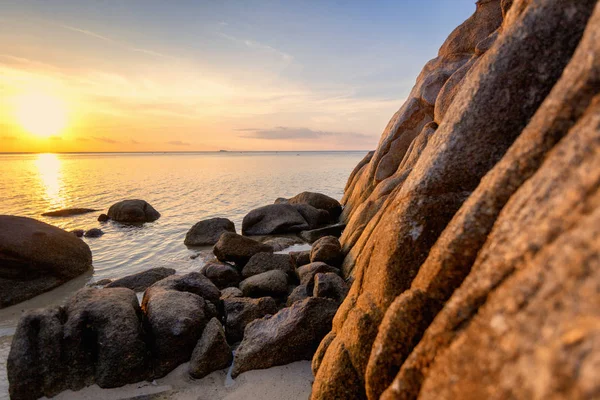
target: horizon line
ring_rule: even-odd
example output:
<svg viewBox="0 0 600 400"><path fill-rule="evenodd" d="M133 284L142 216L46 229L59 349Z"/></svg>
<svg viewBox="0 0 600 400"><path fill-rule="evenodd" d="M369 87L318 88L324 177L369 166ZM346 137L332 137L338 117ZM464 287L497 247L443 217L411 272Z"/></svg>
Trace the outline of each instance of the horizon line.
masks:
<svg viewBox="0 0 600 400"><path fill-rule="evenodd" d="M108 151L81 151L65 152L43 151L21 152L0 152L0 155L8 155L15 154L13 155L26 154L183 154L206 153L298 153L321 152L336 152L340 153L347 152L368 152L373 150L361 149L363 150L208 150L186 151Z"/></svg>

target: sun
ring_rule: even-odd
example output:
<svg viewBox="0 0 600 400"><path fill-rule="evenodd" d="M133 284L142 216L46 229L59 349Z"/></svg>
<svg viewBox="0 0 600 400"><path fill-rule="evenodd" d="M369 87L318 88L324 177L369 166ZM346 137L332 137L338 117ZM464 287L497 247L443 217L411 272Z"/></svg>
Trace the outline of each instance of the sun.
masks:
<svg viewBox="0 0 600 400"><path fill-rule="evenodd" d="M15 100L15 117L22 128L34 135L41 137L50 137L58 134L67 126L67 108L65 103L57 97L41 92L31 92L18 96Z"/></svg>

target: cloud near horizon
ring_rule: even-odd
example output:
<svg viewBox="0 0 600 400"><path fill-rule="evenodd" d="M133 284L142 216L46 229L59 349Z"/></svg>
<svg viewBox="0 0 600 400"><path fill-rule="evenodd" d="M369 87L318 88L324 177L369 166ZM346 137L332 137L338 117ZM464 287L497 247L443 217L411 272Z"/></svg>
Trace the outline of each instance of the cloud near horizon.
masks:
<svg viewBox="0 0 600 400"><path fill-rule="evenodd" d="M276 140L308 140L331 139L335 141L343 140L347 142L350 141L357 144L369 143L373 141L374 135L370 135L352 132L323 131L300 127L296 128L292 127L279 126L271 129L264 129L244 128L236 130L245 133L239 134L239 137L253 139Z"/></svg>
<svg viewBox="0 0 600 400"><path fill-rule="evenodd" d="M173 141L166 142L166 144L167 144L175 146L189 146L192 144L190 143L177 140Z"/></svg>

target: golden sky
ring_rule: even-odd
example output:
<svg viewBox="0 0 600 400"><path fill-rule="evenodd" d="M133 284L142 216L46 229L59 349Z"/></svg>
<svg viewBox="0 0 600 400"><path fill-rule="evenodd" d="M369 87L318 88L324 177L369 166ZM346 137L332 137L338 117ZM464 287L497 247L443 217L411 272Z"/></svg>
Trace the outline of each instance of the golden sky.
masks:
<svg viewBox="0 0 600 400"><path fill-rule="evenodd" d="M310 7L286 3L271 3L249 8L242 2L213 3L185 1L176 4L154 0L118 2L56 0L51 2L5 0L0 7L0 152L154 151L273 150L373 150L386 123L403 102L422 64L434 55L442 38L474 8L471 0L459 0L470 6L458 14L455 0L446 5L447 21L411 48L389 33L402 30L397 21L407 11L397 5L365 10L363 2L349 2L341 14L338 3L316 2Z"/></svg>

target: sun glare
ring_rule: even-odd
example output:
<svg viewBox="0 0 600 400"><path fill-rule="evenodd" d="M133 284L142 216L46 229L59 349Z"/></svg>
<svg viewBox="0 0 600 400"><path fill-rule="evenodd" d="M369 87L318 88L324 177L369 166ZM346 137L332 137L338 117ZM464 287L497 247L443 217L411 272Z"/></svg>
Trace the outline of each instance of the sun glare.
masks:
<svg viewBox="0 0 600 400"><path fill-rule="evenodd" d="M58 98L44 93L33 92L24 94L16 98L15 105L16 118L20 125L27 131L34 135L41 137L47 137L60 134L67 124L67 109L65 103Z"/></svg>

